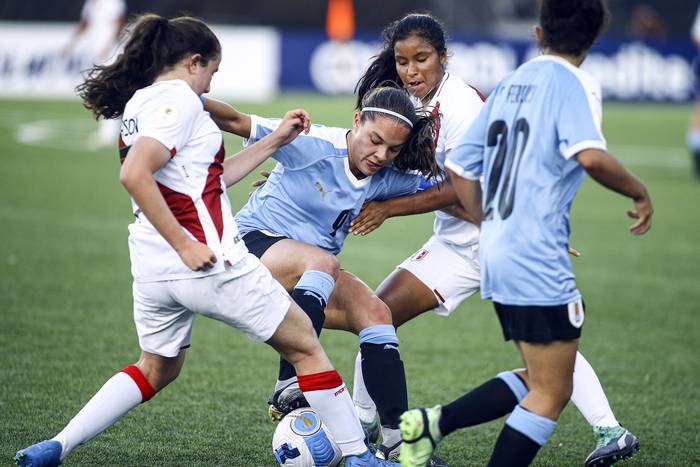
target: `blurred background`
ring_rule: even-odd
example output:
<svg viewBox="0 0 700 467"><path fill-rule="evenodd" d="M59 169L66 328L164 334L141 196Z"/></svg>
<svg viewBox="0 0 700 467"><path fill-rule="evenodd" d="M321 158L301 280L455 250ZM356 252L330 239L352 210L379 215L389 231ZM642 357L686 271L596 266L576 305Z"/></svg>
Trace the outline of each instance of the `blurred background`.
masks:
<svg viewBox="0 0 700 467"><path fill-rule="evenodd" d="M386 24L410 11L429 11L441 18L450 34L450 71L487 94L503 75L537 52L533 39L532 26L536 21L537 2L533 0L386 0L379 2L368 0L306 0L295 2L283 0L246 1L190 0L126 0L126 16L149 11L168 16L186 13L201 17L214 26L223 43L224 65L213 88L219 96L249 100L265 100L285 91L318 91L329 94L350 93L369 58L378 50L381 30ZM612 20L604 37L595 47L584 67L601 81L606 98L615 100L684 102L692 98L691 60L695 51L688 34L698 5L690 0L609 1ZM80 0L45 2L37 0L5 0L0 7L0 95L49 96L70 96L81 71L93 62L90 34L83 35L84 47L75 46L68 54L65 48L87 2Z"/></svg>
<svg viewBox="0 0 700 467"><path fill-rule="evenodd" d="M148 10L166 16L188 13L204 18L215 30L223 46L223 60L212 84L212 97L224 98L244 112L273 117L295 107L306 107L315 122L342 127L350 126L354 107L353 89L369 58L380 49L382 28L409 11L429 11L441 18L450 34L448 70L487 94L504 75L538 52L532 31L537 0L257 0L60 0L3 0L0 4L0 346L0 464L5 465L17 449L55 434L114 371L139 358L133 322L126 226L133 220L127 193L120 184L116 128L96 122L74 94L83 69L114 56L117 33L128 18ZM700 246L700 190L685 139L693 108L692 59L697 53L689 34L699 3L691 0L609 1L613 21L582 66L599 79L605 95L603 126L610 151L647 184L656 208L655 223L650 233L640 238L628 234L630 201L586 180L573 206L571 244L583 253L574 261L577 283L588 304L581 349L598 373L618 418L640 439L642 450L624 466L700 466L700 378L698 374ZM275 352L212 320L199 319L185 371L167 391L73 454L66 465L202 465L273 466L270 442L274 426L267 418L265 400L278 368ZM474 296L446 319L429 312L398 329L412 407L450 401L503 369L522 366L514 347L503 343L492 305ZM370 236L348 238L340 258L341 264L373 287L425 242L432 230L433 214L392 218ZM594 444L587 422L570 406L534 466L580 465ZM503 422L492 422L450 437L441 445L437 454L453 466L484 465ZM349 333L324 331L320 340L346 381L351 382L358 340ZM255 173L228 191L235 213L246 203ZM228 155L241 148L241 138L225 135Z"/></svg>

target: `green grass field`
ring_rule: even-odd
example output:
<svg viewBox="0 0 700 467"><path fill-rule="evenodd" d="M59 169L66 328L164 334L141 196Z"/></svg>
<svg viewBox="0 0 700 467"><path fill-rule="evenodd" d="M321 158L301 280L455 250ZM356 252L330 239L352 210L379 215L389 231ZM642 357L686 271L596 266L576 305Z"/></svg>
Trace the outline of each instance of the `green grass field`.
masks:
<svg viewBox="0 0 700 467"><path fill-rule="evenodd" d="M119 184L117 150L90 150L89 136L96 125L77 102L0 101L0 368L0 465L9 465L16 450L57 433L108 377L137 358L139 351L133 324L126 225L132 220L128 196ZM700 465L700 367L698 309L700 302L700 183L692 179L683 140L690 106L608 105L605 110L605 129L611 150L647 183L656 207L654 228L641 239L627 233L629 201L586 180L573 207L572 244L584 254L574 262L579 285L589 308L580 347L599 374L618 418L641 439L642 451L624 466ZM221 324L200 317L182 376L155 398L68 458L67 465L182 466L201 465L274 466L270 445L274 425L267 419L265 399L276 376L277 354ZM513 345L504 343L491 305L474 296L447 319L428 314L400 329L402 353L406 367L411 405L446 403L502 370L521 366ZM341 264L374 286L430 235L433 218L428 215L393 219L369 237L348 239ZM572 404L565 411L553 436L534 465L579 466L594 444L589 426ZM288 94L267 105L241 104L241 110L275 116L294 106L306 106L315 121L344 127L351 123L350 99ZM452 466L485 465L503 420L453 434L436 451ZM350 334L330 331L321 340L346 381L350 384L357 339ZM248 180L229 191L235 210L244 204L249 188ZM229 138L228 153L240 147L239 139Z"/></svg>

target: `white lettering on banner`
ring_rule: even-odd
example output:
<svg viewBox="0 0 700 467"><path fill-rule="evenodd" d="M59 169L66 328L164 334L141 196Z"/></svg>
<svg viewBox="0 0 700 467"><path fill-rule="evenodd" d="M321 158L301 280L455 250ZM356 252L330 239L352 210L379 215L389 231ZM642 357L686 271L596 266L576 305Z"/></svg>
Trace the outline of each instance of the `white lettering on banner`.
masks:
<svg viewBox="0 0 700 467"><path fill-rule="evenodd" d="M68 43L76 25L71 24L19 23L0 22L0 97L27 98L49 97L60 98L75 96L75 88L82 80L81 71L90 67L94 61L86 47L78 47L70 56L64 57L61 53L64 46ZM274 28L212 26L222 45L223 60L212 82L213 95L224 98L251 100L269 100L278 92L280 60L280 35Z"/></svg>
<svg viewBox="0 0 700 467"><path fill-rule="evenodd" d="M599 53L590 53L581 68L599 79L605 97L621 99L643 99L685 101L690 97L693 77L690 63L683 57L675 54L664 55L643 43L637 42L622 45L618 52L613 55L606 55Z"/></svg>
<svg viewBox="0 0 700 467"><path fill-rule="evenodd" d="M469 45L462 43L455 42L447 44L449 57L448 62L448 70L469 84L475 87L485 94L489 93L500 81L506 74L514 70L518 65L516 52L511 46L504 44L495 44L484 42L477 42Z"/></svg>
<svg viewBox="0 0 700 467"><path fill-rule="evenodd" d="M589 54L582 68L596 77L599 81L606 98L626 100L661 100L684 101L691 97L693 75L689 60L677 54L664 54L643 43L633 42L621 45L615 54L607 54L596 52ZM310 70L313 83L319 91L329 94L352 93L358 80L369 64L372 56L379 52L381 44L353 41L345 43L324 42L315 49L311 58ZM515 47L505 42L494 43L483 41L468 44L454 41L448 44L448 70L486 94L490 93L505 75L515 69L519 64ZM541 54L536 46L532 46L526 50L524 60L529 60Z"/></svg>
<svg viewBox="0 0 700 467"><path fill-rule="evenodd" d="M310 74L314 85L319 91L329 94L352 94L357 82L368 66L372 56L380 51L380 44L372 44L356 41L341 42L327 41L319 45L312 54L310 62Z"/></svg>

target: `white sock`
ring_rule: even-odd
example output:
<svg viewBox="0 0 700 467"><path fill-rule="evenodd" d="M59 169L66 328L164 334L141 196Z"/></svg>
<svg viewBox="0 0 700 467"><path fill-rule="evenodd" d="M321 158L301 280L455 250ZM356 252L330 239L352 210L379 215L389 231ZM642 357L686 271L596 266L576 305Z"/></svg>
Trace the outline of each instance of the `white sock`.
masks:
<svg viewBox="0 0 700 467"><path fill-rule="evenodd" d="M67 425L53 440L59 441L62 445L61 462L65 459L75 447L88 441L105 430L116 422L132 409L152 396L154 392L141 372L134 366L130 366L110 378Z"/></svg>
<svg viewBox="0 0 700 467"><path fill-rule="evenodd" d="M344 457L363 453L368 450L364 443L364 434L348 390L336 370L331 370L307 375L299 375L298 380L300 387L313 410L318 414L327 427L332 437L340 449Z"/></svg>
<svg viewBox="0 0 700 467"><path fill-rule="evenodd" d="M571 400L592 427L611 427L618 426L619 424L610 406L607 398L599 380L594 370L580 352L577 352L576 356L573 379L573 391Z"/></svg>
<svg viewBox="0 0 700 467"><path fill-rule="evenodd" d="M377 411L377 408L369 394L365 385L362 370L362 360L361 353L359 350L355 361L353 391L353 401L357 410L360 420L365 423L372 423L375 419Z"/></svg>

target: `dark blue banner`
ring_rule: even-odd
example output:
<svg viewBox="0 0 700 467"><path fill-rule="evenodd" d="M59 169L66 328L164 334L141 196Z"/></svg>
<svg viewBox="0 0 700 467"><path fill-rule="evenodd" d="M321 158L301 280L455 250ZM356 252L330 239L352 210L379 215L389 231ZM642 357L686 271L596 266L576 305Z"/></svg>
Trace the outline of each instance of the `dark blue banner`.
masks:
<svg viewBox="0 0 700 467"><path fill-rule="evenodd" d="M601 84L605 98L610 100L683 102L692 99L693 77L691 63L696 52L690 40L681 39L651 42L605 39L596 44L581 68L597 78ZM352 41L339 43L328 41L322 32L303 32L282 31L282 55L280 86L283 90L314 90L330 94L351 94L357 81L372 57L381 47L378 35L362 35ZM457 36L448 43L448 70L457 75L486 94L491 91L503 76L525 61L537 55L539 51L533 40L519 41L481 37Z"/></svg>

